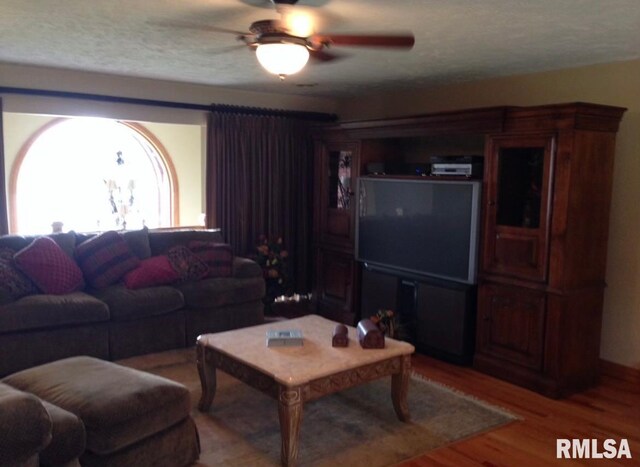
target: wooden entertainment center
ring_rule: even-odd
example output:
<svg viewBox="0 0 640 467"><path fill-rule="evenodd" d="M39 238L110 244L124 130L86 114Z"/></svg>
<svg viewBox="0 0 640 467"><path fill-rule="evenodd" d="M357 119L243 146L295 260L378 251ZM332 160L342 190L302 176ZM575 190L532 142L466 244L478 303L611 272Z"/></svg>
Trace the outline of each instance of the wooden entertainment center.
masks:
<svg viewBox="0 0 640 467"><path fill-rule="evenodd" d="M430 341L429 330L437 323L430 308L430 298L446 293L443 299L433 301L441 308L448 306L463 319L465 306L472 306L473 319L467 322L475 339L472 364L479 370L553 397L562 397L595 384L597 380L615 139L624 108L582 103L526 107L497 107L446 112L396 119L344 122L322 128L317 134L315 147L314 230L314 310L321 315L353 325L358 319L372 315L376 310L362 309L369 295L361 292L361 283L371 283L367 270L354 257L357 178L380 168L426 166L432 156L480 155L484 158L477 285L447 298L447 288L428 280L415 282L416 311L414 336L418 350ZM373 290L385 288L373 280ZM425 303L417 306L420 296Z"/></svg>

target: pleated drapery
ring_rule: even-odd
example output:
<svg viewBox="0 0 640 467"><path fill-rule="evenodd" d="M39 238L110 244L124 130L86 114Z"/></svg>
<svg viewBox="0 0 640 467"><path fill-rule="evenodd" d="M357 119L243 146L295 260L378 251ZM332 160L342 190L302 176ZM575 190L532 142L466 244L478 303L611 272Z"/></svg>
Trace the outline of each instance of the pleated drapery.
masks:
<svg viewBox="0 0 640 467"><path fill-rule="evenodd" d="M310 290L311 270L311 249L313 144L309 129L309 122L286 116L261 115L221 112L211 112L208 122L206 177L206 201L207 227L220 227L224 237L238 255L249 256L254 255L259 236L263 234L272 239L282 236L285 248L290 252L289 262L290 274L295 292L305 293Z"/></svg>

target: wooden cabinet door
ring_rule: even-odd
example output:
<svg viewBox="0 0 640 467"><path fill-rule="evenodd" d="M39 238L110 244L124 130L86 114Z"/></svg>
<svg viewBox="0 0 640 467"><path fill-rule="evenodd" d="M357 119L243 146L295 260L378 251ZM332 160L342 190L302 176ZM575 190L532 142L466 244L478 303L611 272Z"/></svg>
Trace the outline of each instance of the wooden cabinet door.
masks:
<svg viewBox="0 0 640 467"><path fill-rule="evenodd" d="M319 231L320 241L353 249L355 237L354 232L355 228L354 217L356 201L355 197L356 181L359 174L359 143L325 143L321 157L319 196L320 220Z"/></svg>
<svg viewBox="0 0 640 467"><path fill-rule="evenodd" d="M477 326L477 348L478 352L536 370L541 370L543 362L545 312L546 308L545 293L523 288L497 285L481 285L479 289L478 317Z"/></svg>
<svg viewBox="0 0 640 467"><path fill-rule="evenodd" d="M547 280L551 192L552 188L552 169L555 138L549 134L536 135L498 136L490 139L486 173L484 221L484 233L482 267L483 272L512 276L528 280L543 282Z"/></svg>

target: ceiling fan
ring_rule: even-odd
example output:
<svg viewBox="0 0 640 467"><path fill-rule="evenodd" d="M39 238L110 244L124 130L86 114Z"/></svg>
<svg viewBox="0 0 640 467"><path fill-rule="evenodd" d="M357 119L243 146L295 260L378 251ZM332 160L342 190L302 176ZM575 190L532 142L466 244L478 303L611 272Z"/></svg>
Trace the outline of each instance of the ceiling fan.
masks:
<svg viewBox="0 0 640 467"><path fill-rule="evenodd" d="M263 3L270 2L281 16L279 20L272 19L256 21L251 24L248 32L244 32L215 27L207 27L208 30L236 34L237 39L256 52L259 63L269 72L277 75L282 79L289 75L299 72L306 65L309 58L319 62L328 62L341 57L329 51L333 46L346 46L385 47L401 49L411 49L415 41L413 34L379 35L335 34L320 34L315 32L314 18L309 10L294 6L299 0L262 0Z"/></svg>

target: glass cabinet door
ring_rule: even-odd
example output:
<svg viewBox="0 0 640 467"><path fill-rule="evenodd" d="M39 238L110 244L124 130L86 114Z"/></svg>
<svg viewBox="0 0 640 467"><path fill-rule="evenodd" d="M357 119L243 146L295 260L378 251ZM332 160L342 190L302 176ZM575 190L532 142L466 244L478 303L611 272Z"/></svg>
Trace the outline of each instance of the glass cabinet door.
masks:
<svg viewBox="0 0 640 467"><path fill-rule="evenodd" d="M487 188L487 206L485 220L485 235L483 262L484 271L540 281L546 281L548 233L548 219L551 184L550 180L554 140L552 134L551 135L527 136L498 137L491 139Z"/></svg>
<svg viewBox="0 0 640 467"><path fill-rule="evenodd" d="M498 173L496 215L496 221L497 225L520 227L532 229L538 229L540 225L541 200L545 151L543 147L523 147L521 148L501 148L497 156L498 160Z"/></svg>
<svg viewBox="0 0 640 467"><path fill-rule="evenodd" d="M328 176L329 200L329 207L333 209L349 209L352 195L351 176L352 151L341 150L329 151L329 172Z"/></svg>
<svg viewBox="0 0 640 467"><path fill-rule="evenodd" d="M354 143L333 143L326 146L323 152L323 179L321 188L321 235L323 240L332 243L352 247L354 239L354 221L353 214L355 201L354 197L355 187L355 180L357 176L357 163L358 145Z"/></svg>

